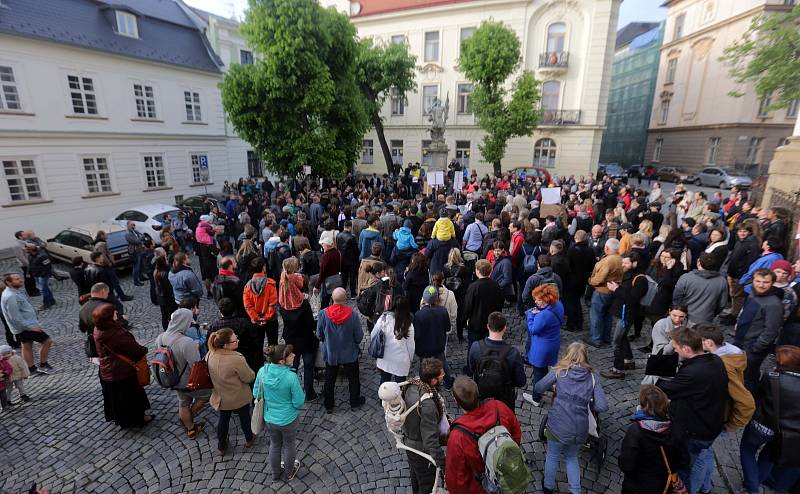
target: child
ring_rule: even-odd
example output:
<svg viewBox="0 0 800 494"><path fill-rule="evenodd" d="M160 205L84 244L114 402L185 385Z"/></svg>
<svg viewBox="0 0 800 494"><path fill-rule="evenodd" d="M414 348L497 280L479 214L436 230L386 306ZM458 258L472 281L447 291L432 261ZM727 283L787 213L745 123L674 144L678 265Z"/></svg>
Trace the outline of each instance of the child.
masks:
<svg viewBox="0 0 800 494"><path fill-rule="evenodd" d="M0 409L4 409L10 406L6 389L8 381L10 382L12 371L11 363L5 358L0 358Z"/></svg>
<svg viewBox="0 0 800 494"><path fill-rule="evenodd" d="M4 363L8 365L10 370L6 375L4 385L8 382L8 398L10 399L12 389L16 389L19 394L19 398L11 403L18 403L20 399L25 402L29 402L30 398L26 395L24 390L23 381L30 376L29 370L23 359L8 345L2 345L0 348L0 366Z"/></svg>
<svg viewBox="0 0 800 494"><path fill-rule="evenodd" d="M442 242L446 242L455 236L455 228L453 223L450 219L446 210L447 209L442 208L439 219L435 223L431 234L431 238L435 238Z"/></svg>

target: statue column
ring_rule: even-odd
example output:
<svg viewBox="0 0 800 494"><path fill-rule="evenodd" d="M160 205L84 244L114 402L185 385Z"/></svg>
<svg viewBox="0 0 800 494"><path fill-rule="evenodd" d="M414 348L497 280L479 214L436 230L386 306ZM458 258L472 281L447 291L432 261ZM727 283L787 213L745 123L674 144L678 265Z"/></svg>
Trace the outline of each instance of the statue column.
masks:
<svg viewBox="0 0 800 494"><path fill-rule="evenodd" d="M762 206L768 206L772 195L771 187L789 193L794 193L800 190L800 117L798 117L795 122L792 136L788 138L789 143L777 148L768 170L768 183L762 201Z"/></svg>

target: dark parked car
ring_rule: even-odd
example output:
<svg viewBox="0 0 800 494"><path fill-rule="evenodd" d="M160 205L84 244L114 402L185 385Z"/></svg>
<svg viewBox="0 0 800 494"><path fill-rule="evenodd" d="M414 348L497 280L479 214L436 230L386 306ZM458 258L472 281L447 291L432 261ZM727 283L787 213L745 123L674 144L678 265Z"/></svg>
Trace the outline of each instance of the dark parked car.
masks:
<svg viewBox="0 0 800 494"><path fill-rule="evenodd" d="M185 211L193 210L200 214L204 214L211 210L211 208L218 206L224 209L224 205L228 198L224 194L218 193L213 193L205 195L190 196L177 203L176 206Z"/></svg>
<svg viewBox="0 0 800 494"><path fill-rule="evenodd" d="M597 180L602 180L603 177L607 175L613 180L618 180L626 184L628 180L628 173L619 165L615 163L609 164L599 164L598 169L597 176Z"/></svg>

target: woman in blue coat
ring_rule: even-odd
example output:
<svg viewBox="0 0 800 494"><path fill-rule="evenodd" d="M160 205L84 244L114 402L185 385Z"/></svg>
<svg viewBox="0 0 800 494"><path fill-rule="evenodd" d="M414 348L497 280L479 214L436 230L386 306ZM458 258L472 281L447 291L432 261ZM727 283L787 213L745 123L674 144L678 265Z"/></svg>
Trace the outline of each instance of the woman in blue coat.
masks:
<svg viewBox="0 0 800 494"><path fill-rule="evenodd" d="M559 293L557 288L550 284L544 284L535 288L532 293L536 306L526 312L527 320L527 329L531 340L527 355L529 363L533 366L532 394L524 393L522 398L536 406L540 406L542 395L534 390L536 383L547 375L549 368L557 363L560 341L560 329L564 319L564 309L562 304L559 300Z"/></svg>

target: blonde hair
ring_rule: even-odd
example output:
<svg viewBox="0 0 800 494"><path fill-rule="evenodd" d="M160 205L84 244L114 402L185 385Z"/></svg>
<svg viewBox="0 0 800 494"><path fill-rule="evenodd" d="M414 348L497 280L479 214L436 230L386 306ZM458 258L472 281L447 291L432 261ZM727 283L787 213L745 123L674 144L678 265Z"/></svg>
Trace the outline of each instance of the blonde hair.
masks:
<svg viewBox="0 0 800 494"><path fill-rule="evenodd" d="M653 224L651 220L650 220L645 219L640 222L639 229L640 232L646 234L648 238L652 237L653 231Z"/></svg>
<svg viewBox="0 0 800 494"><path fill-rule="evenodd" d="M448 257L448 262L451 266L464 264L463 258L459 249L454 246L450 251Z"/></svg>
<svg viewBox="0 0 800 494"><path fill-rule="evenodd" d="M569 346L559 362L553 367L553 371L558 375L562 370L563 372L564 377L569 369L576 366L585 368L590 372L594 371L590 363L589 363L586 345L580 342L572 342Z"/></svg>
<svg viewBox="0 0 800 494"><path fill-rule="evenodd" d="M248 239L244 239L242 243L238 250L236 255L237 261L241 261L246 255L254 254L258 255L258 251L255 246L252 240Z"/></svg>
<svg viewBox="0 0 800 494"><path fill-rule="evenodd" d="M299 262L297 258L293 256L291 256L282 261L282 267L284 272L288 275L298 272L299 268Z"/></svg>

